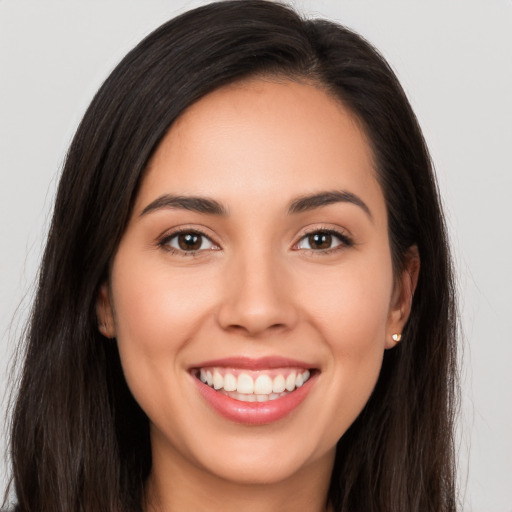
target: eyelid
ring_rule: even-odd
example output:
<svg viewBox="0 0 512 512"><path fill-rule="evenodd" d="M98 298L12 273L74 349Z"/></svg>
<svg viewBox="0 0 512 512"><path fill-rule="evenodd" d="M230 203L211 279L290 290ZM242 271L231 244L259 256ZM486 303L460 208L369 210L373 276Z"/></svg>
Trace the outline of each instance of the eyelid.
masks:
<svg viewBox="0 0 512 512"><path fill-rule="evenodd" d="M178 227L165 232L157 238L157 245L165 250L177 255L186 256L196 256L203 252L207 252L220 249L220 245L214 241L212 237L206 233L201 228L193 227ZM193 250L187 251L170 246L169 242L181 234L195 234L205 238L214 246L213 248Z"/></svg>
<svg viewBox="0 0 512 512"><path fill-rule="evenodd" d="M347 231L340 228L336 228L324 226L315 226L302 233L293 247L294 250L306 251L311 253L324 254L354 246L355 243L351 235L347 233ZM340 242L339 244L333 247L325 249L303 249L296 247L306 238L316 233L328 234L337 238Z"/></svg>
<svg viewBox="0 0 512 512"><path fill-rule="evenodd" d="M196 227L181 226L165 232L157 238L157 245L162 248L172 253L183 256L197 256L203 253L220 250L221 246L208 234L203 229ZM355 243L351 235L347 233L344 229L338 227L334 228L329 226L315 226L309 228L301 234L297 242L294 243L292 250L314 253L318 255L327 254L353 246ZM206 249L189 250L189 251L170 246L169 242L176 237L183 233L192 234L196 234L207 239L214 246ZM340 243L332 247L324 249L315 249L299 248L298 245L307 237L317 233L328 234L338 239Z"/></svg>

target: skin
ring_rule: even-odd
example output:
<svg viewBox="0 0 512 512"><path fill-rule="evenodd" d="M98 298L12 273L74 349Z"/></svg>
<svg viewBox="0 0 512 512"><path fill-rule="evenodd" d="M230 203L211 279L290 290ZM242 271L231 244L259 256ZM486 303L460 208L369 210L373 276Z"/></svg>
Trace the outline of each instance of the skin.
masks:
<svg viewBox="0 0 512 512"><path fill-rule="evenodd" d="M336 443L364 407L378 378L384 350L394 347L393 334L401 332L407 319L419 265L417 256L410 257L402 275L393 276L384 197L376 178L371 150L359 122L340 102L315 85L284 80L255 79L217 89L188 108L171 128L152 158L141 186L130 221L114 259L109 283L103 286L97 303L102 331L107 336L116 337L128 386L150 420L153 466L147 489L148 510L174 511L325 511ZM188 370L196 362L234 356L258 357L278 355L307 361L320 372L306 399L289 416L271 424L252 426L236 423L219 415L200 396ZM145 208L163 194L202 196L219 201L229 213L225 217L163 206L141 215ZM306 194L344 190L358 197L369 209L344 201L293 214L286 213L291 201ZM168 237L176 227L202 231L207 237L193 255L169 250L169 244L179 248L178 239ZM305 233L334 229L343 235L330 238L330 251L311 244Z"/></svg>

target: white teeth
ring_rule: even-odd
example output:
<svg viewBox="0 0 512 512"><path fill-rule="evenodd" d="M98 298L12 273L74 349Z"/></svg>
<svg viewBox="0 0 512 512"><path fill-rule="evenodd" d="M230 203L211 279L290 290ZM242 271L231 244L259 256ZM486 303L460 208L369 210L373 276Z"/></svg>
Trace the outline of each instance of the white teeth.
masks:
<svg viewBox="0 0 512 512"><path fill-rule="evenodd" d="M267 395L273 392L273 382L271 378L267 375L259 375L256 380L254 384L254 393Z"/></svg>
<svg viewBox="0 0 512 512"><path fill-rule="evenodd" d="M295 372L292 372L286 379L285 385L287 391L293 391L295 388L295 384L296 376Z"/></svg>
<svg viewBox="0 0 512 512"><path fill-rule="evenodd" d="M287 394L288 393L273 393L269 395L265 394L243 394L235 392L231 392L227 393L223 393L228 396L237 400L247 402L263 402L276 399Z"/></svg>
<svg viewBox="0 0 512 512"><path fill-rule="evenodd" d="M220 373L216 370L215 370L213 374L213 386L215 390L216 390L220 389L224 387L224 379Z"/></svg>
<svg viewBox="0 0 512 512"><path fill-rule="evenodd" d="M310 371L306 370L302 372L292 371L285 377L282 373L277 375L272 379L267 373L260 373L255 379L248 373L239 373L238 376L228 373L223 374L222 369L216 368L207 369L201 368L197 376L204 383L218 391L221 391L229 396L238 400L254 402L254 401L263 402L269 400L274 400L302 386L310 377Z"/></svg>
<svg viewBox="0 0 512 512"><path fill-rule="evenodd" d="M237 389L238 393L246 394L250 394L254 393L254 381L248 374L242 373L238 375L237 385Z"/></svg>
<svg viewBox="0 0 512 512"><path fill-rule="evenodd" d="M286 388L286 382L284 376L280 375L278 375L273 379L272 388L273 393L279 393L283 392Z"/></svg>
<svg viewBox="0 0 512 512"><path fill-rule="evenodd" d="M225 391L235 391L237 388L237 379L232 374L228 373L224 376L224 385L223 387Z"/></svg>

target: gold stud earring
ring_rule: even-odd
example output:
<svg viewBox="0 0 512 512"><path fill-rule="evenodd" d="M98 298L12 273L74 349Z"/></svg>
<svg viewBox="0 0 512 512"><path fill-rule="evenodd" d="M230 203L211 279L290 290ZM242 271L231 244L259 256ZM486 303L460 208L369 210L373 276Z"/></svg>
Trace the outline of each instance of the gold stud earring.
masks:
<svg viewBox="0 0 512 512"><path fill-rule="evenodd" d="M393 341L396 343L400 342L401 338L402 337L400 333L394 333L392 336Z"/></svg>

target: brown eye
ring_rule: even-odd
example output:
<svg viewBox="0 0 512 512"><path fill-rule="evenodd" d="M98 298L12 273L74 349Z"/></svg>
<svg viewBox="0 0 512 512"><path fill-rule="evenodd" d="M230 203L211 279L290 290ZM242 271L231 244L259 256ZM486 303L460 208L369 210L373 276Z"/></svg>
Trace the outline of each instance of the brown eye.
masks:
<svg viewBox="0 0 512 512"><path fill-rule="evenodd" d="M302 238L297 245L297 249L300 249L319 252L326 252L333 249L346 247L350 247L353 243L346 235L333 231L320 230L318 231L309 233Z"/></svg>
<svg viewBox="0 0 512 512"><path fill-rule="evenodd" d="M308 236L308 240L309 244L312 249L326 249L331 248L332 240L332 235L329 233L316 233Z"/></svg>
<svg viewBox="0 0 512 512"><path fill-rule="evenodd" d="M189 233L187 234L182 234L178 235L177 240L179 248L186 251L189 250L200 250L202 243L202 239L201 235Z"/></svg>
<svg viewBox="0 0 512 512"><path fill-rule="evenodd" d="M206 250L214 249L215 247L212 241L206 236L198 232L192 231L183 232L172 235L166 239L162 245L165 245L177 252L191 253Z"/></svg>

